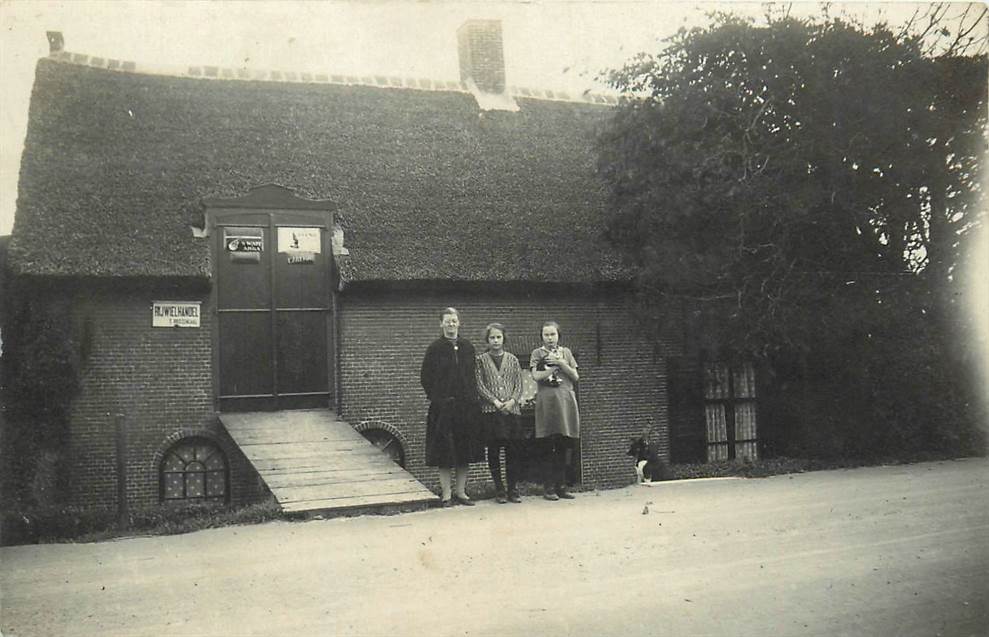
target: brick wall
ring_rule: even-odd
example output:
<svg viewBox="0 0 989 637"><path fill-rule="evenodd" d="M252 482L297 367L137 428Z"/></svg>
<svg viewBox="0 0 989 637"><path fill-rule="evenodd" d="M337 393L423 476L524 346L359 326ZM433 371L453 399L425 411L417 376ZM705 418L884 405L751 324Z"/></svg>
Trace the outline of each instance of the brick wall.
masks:
<svg viewBox="0 0 989 637"><path fill-rule="evenodd" d="M419 368L425 347L440 334L438 310L451 304L461 310L462 334L481 348L483 326L495 320L507 325L508 347L526 366L530 350L537 345L540 322L551 319L561 322L562 343L574 350L582 373L579 391L581 421L580 473L584 487L615 487L631 483L635 474L626 452L629 439L646 431L668 458L669 449L665 359L679 354L679 344L669 340L654 348L636 334L630 312L630 300L622 294L493 292L420 293L349 290L343 292L338 306L340 385L338 405L343 417L354 426L388 429L402 441L409 469L428 486L437 486L435 471L423 465L425 417L428 406L419 383ZM214 409L212 366L212 314L208 293L98 292L80 294L77 304L79 320L88 325L91 352L83 369L81 391L73 407L70 447L73 469L73 501L83 506L116 503L115 413L126 416L128 497L132 506L150 505L159 501L159 464L169 446L186 436L203 436L215 441L226 453L231 473L231 499L235 502L253 501L264 493L263 483L217 421ZM151 328L152 300L200 300L203 304L200 328ZM472 482L487 480L486 465L472 466Z"/></svg>
<svg viewBox="0 0 989 637"><path fill-rule="evenodd" d="M232 502L255 500L263 491L256 473L219 424L214 411L211 342L212 319L208 293L94 291L79 295L76 306L79 319L88 334L90 353L83 368L80 393L73 405L70 439L73 502L82 505L111 505L116 503L115 413L125 414L128 496L131 506L145 506L159 502L159 464L168 447L186 436L203 436L216 442L226 453L231 475L230 488ZM202 301L200 328L151 328L151 307L154 300Z"/></svg>
<svg viewBox="0 0 989 637"><path fill-rule="evenodd" d="M538 331L543 320L557 320L561 325L562 343L574 350L580 368L579 403L581 414L581 470L583 486L612 487L630 484L635 476L627 451L630 438L647 431L667 459L669 451L665 358L678 353L679 345L672 340L654 348L635 333L630 313L630 299L620 294L563 293L535 295L523 292L431 294L348 290L342 293L339 312L340 338L340 408L343 418L355 425L367 420L385 423L401 432L409 469L427 485L436 487L435 471L424 466L425 417L428 406L419 383L419 370L424 349L440 335L438 310L451 305L461 310L461 334L481 348L483 327L494 320L505 324L508 331L507 349L517 355L525 367L531 349L539 344ZM486 479L486 466L472 466L472 481Z"/></svg>
<svg viewBox="0 0 989 637"><path fill-rule="evenodd" d="M481 90L490 93L503 93L506 84L501 25L499 20L469 20L457 30L460 73L461 80L473 79Z"/></svg>

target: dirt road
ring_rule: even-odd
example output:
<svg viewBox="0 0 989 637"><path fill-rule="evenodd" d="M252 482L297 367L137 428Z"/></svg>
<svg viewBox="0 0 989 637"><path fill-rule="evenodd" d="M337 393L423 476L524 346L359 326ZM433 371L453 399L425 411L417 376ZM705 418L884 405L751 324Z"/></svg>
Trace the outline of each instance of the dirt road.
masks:
<svg viewBox="0 0 989 637"><path fill-rule="evenodd" d="M972 460L813 473L754 480L691 481L582 494L569 503L528 498L520 505L482 504L386 517L365 517L228 528L172 537L138 538L96 544L11 547L2 549L2 632L8 637L44 635L376 635L539 635L635 636L728 635L927 636L986 635L989 621L989 460Z"/></svg>

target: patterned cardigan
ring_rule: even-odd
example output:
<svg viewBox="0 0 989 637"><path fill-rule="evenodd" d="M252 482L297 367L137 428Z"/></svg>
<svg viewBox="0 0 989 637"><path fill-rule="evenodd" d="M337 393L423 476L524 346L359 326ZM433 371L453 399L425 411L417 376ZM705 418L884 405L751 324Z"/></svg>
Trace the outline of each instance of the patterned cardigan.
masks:
<svg viewBox="0 0 989 637"><path fill-rule="evenodd" d="M481 399L481 411L485 413L493 413L498 411L494 404L495 399L503 402L513 398L516 402L510 412L516 415L521 415L520 404L523 392L523 386L521 366L516 356L506 351L499 370L488 351L477 356L475 368L476 374L478 394Z"/></svg>

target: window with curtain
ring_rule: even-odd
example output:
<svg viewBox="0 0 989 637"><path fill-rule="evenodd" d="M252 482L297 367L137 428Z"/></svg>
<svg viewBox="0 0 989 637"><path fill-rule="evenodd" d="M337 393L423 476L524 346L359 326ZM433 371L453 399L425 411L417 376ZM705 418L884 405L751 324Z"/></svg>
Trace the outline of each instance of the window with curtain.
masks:
<svg viewBox="0 0 989 637"><path fill-rule="evenodd" d="M707 460L712 461L735 459L756 459L758 455L755 369L753 364L748 362L731 365L724 362L709 362L704 364L704 405L706 426Z"/></svg>

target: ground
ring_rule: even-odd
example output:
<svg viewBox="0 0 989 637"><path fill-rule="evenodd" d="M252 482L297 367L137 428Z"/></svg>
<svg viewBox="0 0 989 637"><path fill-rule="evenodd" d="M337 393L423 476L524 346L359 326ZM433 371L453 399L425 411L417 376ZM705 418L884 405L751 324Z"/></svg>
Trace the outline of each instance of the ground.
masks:
<svg viewBox="0 0 989 637"><path fill-rule="evenodd" d="M43 635L540 635L635 636L728 635L927 636L986 635L989 624L989 462L985 458L911 465L831 471L758 479L695 480L580 494L574 501L548 502L532 496L519 505L492 503L395 515L277 523L210 530L179 536L135 538L93 544L8 547L2 550L2 632L8 637Z"/></svg>

